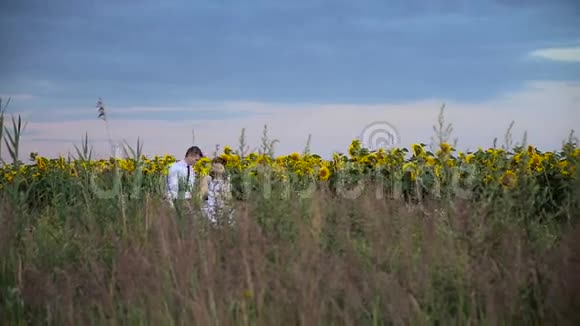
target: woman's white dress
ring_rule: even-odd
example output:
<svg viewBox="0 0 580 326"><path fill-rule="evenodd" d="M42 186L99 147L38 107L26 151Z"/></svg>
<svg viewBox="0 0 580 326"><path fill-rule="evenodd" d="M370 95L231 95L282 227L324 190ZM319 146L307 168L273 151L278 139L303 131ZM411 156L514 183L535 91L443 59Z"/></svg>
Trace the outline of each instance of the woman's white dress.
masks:
<svg viewBox="0 0 580 326"><path fill-rule="evenodd" d="M230 202L231 186L229 179L215 178L209 177L208 186L208 197L203 208L206 217L213 223L218 223L218 219L226 218L228 223L233 222L233 210Z"/></svg>

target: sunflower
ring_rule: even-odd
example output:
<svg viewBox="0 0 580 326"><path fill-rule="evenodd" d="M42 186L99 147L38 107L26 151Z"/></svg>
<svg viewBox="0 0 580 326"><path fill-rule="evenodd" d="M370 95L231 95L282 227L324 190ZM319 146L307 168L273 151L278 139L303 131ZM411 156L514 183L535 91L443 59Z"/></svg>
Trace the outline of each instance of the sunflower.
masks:
<svg viewBox="0 0 580 326"><path fill-rule="evenodd" d="M444 142L440 144L440 148L436 153L437 156L449 156L452 150L452 148L450 144Z"/></svg>
<svg viewBox="0 0 580 326"><path fill-rule="evenodd" d="M408 162L404 164L402 168L404 172L409 172L410 176L412 181L415 181L418 175L419 170L417 166L414 162Z"/></svg>
<svg viewBox="0 0 580 326"><path fill-rule="evenodd" d="M329 169L325 166L322 166L319 171L319 179L325 181L323 180L328 180L329 176L330 178L330 173Z"/></svg>
<svg viewBox="0 0 580 326"><path fill-rule="evenodd" d="M379 148L375 155L376 155L377 159L380 160L384 159L386 156L386 152L384 148Z"/></svg>
<svg viewBox="0 0 580 326"><path fill-rule="evenodd" d="M66 169L66 162L64 158L63 157L59 157L56 161L56 163L59 169L64 170Z"/></svg>
<svg viewBox="0 0 580 326"><path fill-rule="evenodd" d="M128 159L124 160L120 160L119 163L119 167L123 170L129 172L133 172L135 169L135 162L131 159Z"/></svg>
<svg viewBox="0 0 580 326"><path fill-rule="evenodd" d="M285 163L287 159L287 156L277 156L275 160L275 164L279 166L284 166Z"/></svg>
<svg viewBox="0 0 580 326"><path fill-rule="evenodd" d="M48 159L45 158L40 156L36 156L35 159L36 164L39 170L46 170L48 167Z"/></svg>
<svg viewBox="0 0 580 326"><path fill-rule="evenodd" d="M176 160L174 156L167 154L166 153L162 159L162 163L166 166L170 164L170 163L174 163Z"/></svg>
<svg viewBox="0 0 580 326"><path fill-rule="evenodd" d="M301 157L300 153L294 152L289 155L291 156L289 156L292 161L299 161Z"/></svg>
<svg viewBox="0 0 580 326"><path fill-rule="evenodd" d="M414 154L414 156L419 157L423 156L425 153L424 148L422 144L412 144L412 150Z"/></svg>
<svg viewBox="0 0 580 326"><path fill-rule="evenodd" d="M231 154L227 156L226 165L227 167L231 167L240 168L241 166L241 160L239 156L235 154Z"/></svg>
<svg viewBox="0 0 580 326"><path fill-rule="evenodd" d="M194 168L195 172L199 174L200 175L208 175L211 167L211 160L207 157L202 157L202 158L198 160L195 164Z"/></svg>
<svg viewBox="0 0 580 326"><path fill-rule="evenodd" d="M218 157L221 159L227 164L227 163L230 159L230 155L225 153L221 154Z"/></svg>
<svg viewBox="0 0 580 326"><path fill-rule="evenodd" d="M512 160L514 160L512 161L516 163L515 164L519 165L521 162L523 157L523 153L522 152L518 152L518 153L514 155Z"/></svg>
<svg viewBox="0 0 580 326"><path fill-rule="evenodd" d="M465 162L469 164L472 163L475 157L475 155L470 153L465 156Z"/></svg>
<svg viewBox="0 0 580 326"><path fill-rule="evenodd" d="M508 171L505 171L500 180L501 184L505 187L510 189L515 187L517 183L517 177L515 173L511 170L506 170Z"/></svg>
<svg viewBox="0 0 580 326"><path fill-rule="evenodd" d="M531 158L529 162L529 167L532 171L541 172L543 171L542 160L542 156L539 155L534 153Z"/></svg>
<svg viewBox="0 0 580 326"><path fill-rule="evenodd" d="M426 165L429 166L433 166L437 163L437 159L431 156L427 156L429 157L426 157Z"/></svg>
<svg viewBox="0 0 580 326"><path fill-rule="evenodd" d="M558 164L558 165L560 169L560 173L565 176L569 176L574 175L576 166L572 164L567 160L561 160Z"/></svg>
<svg viewBox="0 0 580 326"><path fill-rule="evenodd" d="M13 182L14 178L17 174L17 171L11 171L7 173L6 173L4 177L6 181L6 182L10 183Z"/></svg>
<svg viewBox="0 0 580 326"><path fill-rule="evenodd" d="M362 146L360 140L356 139L355 140L354 139L349 147L348 152L351 157L353 157L357 155Z"/></svg>
<svg viewBox="0 0 580 326"><path fill-rule="evenodd" d="M270 158L267 156L262 154L261 156L260 154L256 160L257 164L266 165L270 162Z"/></svg>
<svg viewBox="0 0 580 326"><path fill-rule="evenodd" d="M446 143L441 143L440 145L440 149L442 153L447 154L449 154L451 152L452 148L450 144Z"/></svg>
<svg viewBox="0 0 580 326"><path fill-rule="evenodd" d="M441 173L442 167L441 165L436 165L433 170L435 175L439 178L441 177Z"/></svg>
<svg viewBox="0 0 580 326"><path fill-rule="evenodd" d="M371 155L365 155L361 157L360 158L358 161L360 164L367 164L371 163L370 156Z"/></svg>

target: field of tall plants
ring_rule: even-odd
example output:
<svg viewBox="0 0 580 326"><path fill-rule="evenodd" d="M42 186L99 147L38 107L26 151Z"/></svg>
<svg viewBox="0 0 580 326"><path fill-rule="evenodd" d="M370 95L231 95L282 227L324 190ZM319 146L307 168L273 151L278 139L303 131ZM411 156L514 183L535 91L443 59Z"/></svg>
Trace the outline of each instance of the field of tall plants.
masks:
<svg viewBox="0 0 580 326"><path fill-rule="evenodd" d="M265 128L261 150L248 153L243 134L236 149L228 145L197 162L195 169L201 176L209 173L211 156L223 157L234 191L235 225L214 228L201 216L199 199L192 199L186 209L173 209L163 200L167 167L181 156L146 156L140 143L126 147L125 156L94 160L88 137L83 138L73 157L48 158L33 152L26 163L18 159L23 125L19 117L8 121L2 114L1 141L10 157L3 157L0 169L0 319L3 324L132 324L231 325L342 324L346 325L437 324L570 324L578 322L580 255L578 219L580 215L580 149L572 133L559 151L545 151L530 144L512 144L506 134L506 144L468 152L458 152L446 138L430 145L418 143L406 148L370 151L358 139L345 146L345 151L325 159L309 150L277 156Z"/></svg>

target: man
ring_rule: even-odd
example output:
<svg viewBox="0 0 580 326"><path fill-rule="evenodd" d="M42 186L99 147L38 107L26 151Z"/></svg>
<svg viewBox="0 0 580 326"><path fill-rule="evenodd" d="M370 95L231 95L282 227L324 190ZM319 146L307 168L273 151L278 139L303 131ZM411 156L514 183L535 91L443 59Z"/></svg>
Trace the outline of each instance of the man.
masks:
<svg viewBox="0 0 580 326"><path fill-rule="evenodd" d="M173 207L176 199L190 199L194 190L195 181L195 172L193 167L198 160L204 156L200 148L196 146L192 146L186 151L184 159L176 162L169 166L167 180L167 198Z"/></svg>

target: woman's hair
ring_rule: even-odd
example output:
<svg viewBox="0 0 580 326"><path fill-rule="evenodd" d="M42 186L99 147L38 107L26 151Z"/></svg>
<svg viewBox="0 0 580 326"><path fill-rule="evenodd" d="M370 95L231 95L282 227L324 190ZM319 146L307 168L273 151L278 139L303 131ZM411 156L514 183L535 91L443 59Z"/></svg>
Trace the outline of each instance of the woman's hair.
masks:
<svg viewBox="0 0 580 326"><path fill-rule="evenodd" d="M226 160L220 157L216 157L212 159L212 164L221 164L225 166L226 162Z"/></svg>
<svg viewBox="0 0 580 326"><path fill-rule="evenodd" d="M226 162L225 159L224 159L220 157L214 157L216 158L212 159L212 164L221 164L225 166ZM216 173L215 173L212 168L209 173L210 177L214 178L216 177Z"/></svg>

